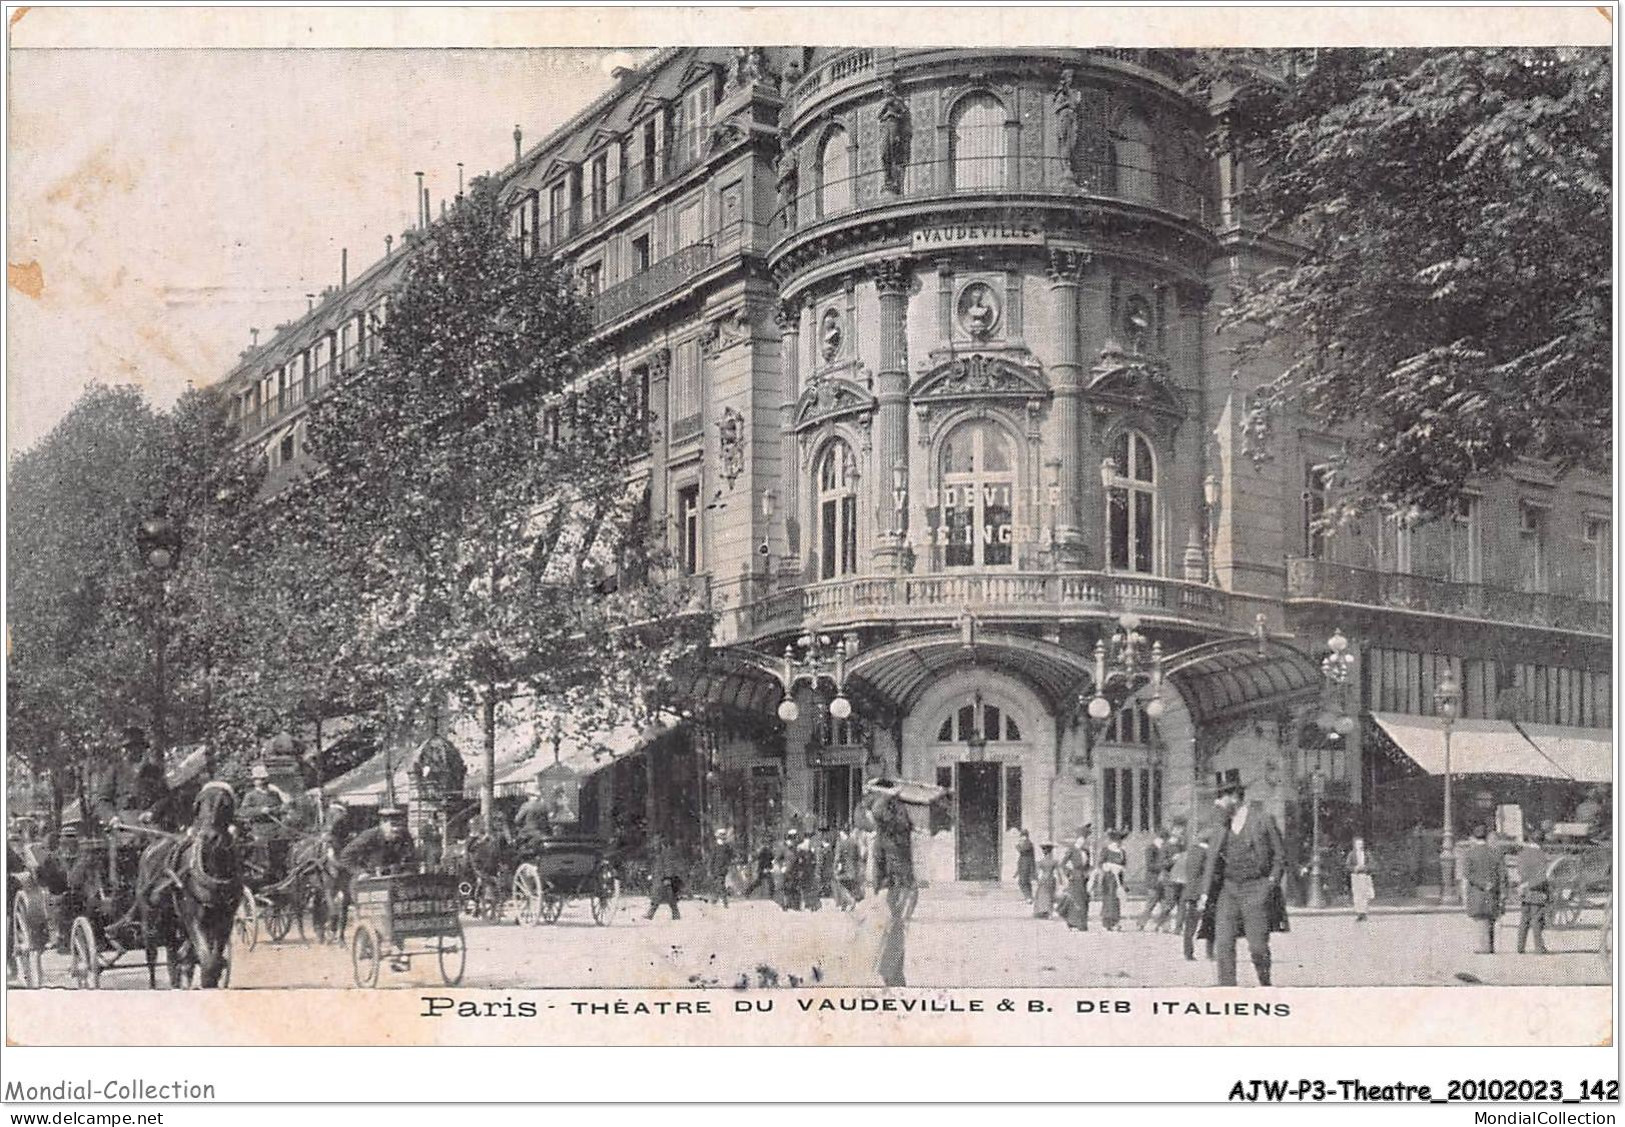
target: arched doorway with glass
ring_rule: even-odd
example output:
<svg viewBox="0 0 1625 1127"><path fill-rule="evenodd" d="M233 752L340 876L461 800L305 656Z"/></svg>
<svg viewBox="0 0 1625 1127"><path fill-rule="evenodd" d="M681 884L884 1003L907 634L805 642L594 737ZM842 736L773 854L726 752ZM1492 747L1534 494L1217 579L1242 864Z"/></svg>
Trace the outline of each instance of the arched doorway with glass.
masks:
<svg viewBox="0 0 1625 1127"><path fill-rule="evenodd" d="M1013 442L1005 430L991 419L976 419L959 424L943 439L938 452L936 488L928 500L937 511L933 559L940 569L1010 567L1014 558L1014 519L1018 484Z"/></svg>
<svg viewBox="0 0 1625 1127"><path fill-rule="evenodd" d="M836 438L827 445L819 458L816 482L817 575L821 581L855 574L858 569L858 545L857 464L851 447L844 439Z"/></svg>
<svg viewBox="0 0 1625 1127"><path fill-rule="evenodd" d="M1023 827L1040 839L1053 775L1054 727L1049 711L1023 683L991 668L958 669L925 693L905 724L905 773L951 790L951 799L931 808L923 860L926 879L968 881L1013 880L1016 836Z"/></svg>

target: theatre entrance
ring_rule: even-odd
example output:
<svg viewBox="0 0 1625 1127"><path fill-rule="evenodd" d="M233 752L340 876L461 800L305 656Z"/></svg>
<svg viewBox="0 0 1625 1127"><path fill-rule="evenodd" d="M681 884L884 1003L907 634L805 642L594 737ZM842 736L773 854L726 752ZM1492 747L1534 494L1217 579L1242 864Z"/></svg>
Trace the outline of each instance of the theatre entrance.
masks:
<svg viewBox="0 0 1625 1127"><path fill-rule="evenodd" d="M1001 765L995 762L959 762L957 766L957 879L969 881L997 881L1000 876L1000 821Z"/></svg>

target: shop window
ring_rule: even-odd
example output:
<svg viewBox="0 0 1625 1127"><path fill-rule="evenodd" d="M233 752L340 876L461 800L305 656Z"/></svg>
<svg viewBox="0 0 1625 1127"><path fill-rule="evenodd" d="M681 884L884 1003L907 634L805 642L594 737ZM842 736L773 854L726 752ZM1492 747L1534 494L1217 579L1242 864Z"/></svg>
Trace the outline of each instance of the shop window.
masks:
<svg viewBox="0 0 1625 1127"><path fill-rule="evenodd" d="M1124 432L1114 443L1109 484L1107 488L1109 557L1112 569L1152 575L1156 569L1156 534L1157 512L1156 467L1151 445L1145 437L1135 432Z"/></svg>

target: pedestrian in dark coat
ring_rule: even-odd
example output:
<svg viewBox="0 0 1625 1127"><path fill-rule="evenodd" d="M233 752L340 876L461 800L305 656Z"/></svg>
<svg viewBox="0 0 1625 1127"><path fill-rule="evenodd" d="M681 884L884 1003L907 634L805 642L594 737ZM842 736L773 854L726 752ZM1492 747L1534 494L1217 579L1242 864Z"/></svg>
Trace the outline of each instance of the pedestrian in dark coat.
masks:
<svg viewBox="0 0 1625 1127"><path fill-rule="evenodd" d="M1202 897L1203 879L1211 843L1205 838L1200 838L1187 850L1183 860L1180 913L1177 930L1181 933L1184 957L1189 961L1195 961L1194 942L1202 915L1198 905ZM1214 958L1214 941L1211 935L1206 940L1206 957Z"/></svg>
<svg viewBox="0 0 1625 1127"><path fill-rule="evenodd" d="M1220 986L1237 986L1236 947L1238 937L1245 934L1260 986L1271 985L1270 919L1269 914L1271 889L1278 886L1285 869L1285 847L1279 827L1267 812L1246 803L1244 787L1232 783L1221 790L1217 802L1224 819L1219 842L1207 859L1200 909L1214 903L1214 940Z"/></svg>
<svg viewBox="0 0 1625 1127"><path fill-rule="evenodd" d="M758 887L765 886L768 898L774 898L773 876L774 858L773 846L764 841L755 852L755 873L752 881L742 894L743 899L751 897Z"/></svg>
<svg viewBox="0 0 1625 1127"><path fill-rule="evenodd" d="M1535 954L1549 953L1543 937L1550 898L1550 882L1549 875L1552 858L1540 847L1545 836L1539 829L1530 831L1525 845L1518 855L1516 862L1520 885L1519 895L1521 911L1517 943L1518 954L1525 953L1526 943L1532 931Z"/></svg>
<svg viewBox="0 0 1625 1127"><path fill-rule="evenodd" d="M1471 842L1464 858L1467 914L1479 923L1479 942L1477 954L1494 954L1496 924L1504 909L1506 887L1506 872L1501 853L1486 840L1487 828L1479 824L1473 828Z"/></svg>
<svg viewBox="0 0 1625 1127"><path fill-rule="evenodd" d="M1032 901L1034 918L1049 918L1054 911L1057 885L1057 872L1059 862L1054 855L1054 844L1045 842L1041 847L1041 855L1036 863L1036 882Z"/></svg>
<svg viewBox="0 0 1625 1127"><path fill-rule="evenodd" d="M1090 903L1090 883L1092 860L1086 834L1080 833L1063 859L1062 868L1067 880L1066 899L1064 917L1070 929L1087 931Z"/></svg>
<svg viewBox="0 0 1625 1127"><path fill-rule="evenodd" d="M1143 907L1137 922L1138 930L1143 931L1152 919L1161 901L1168 867L1171 859L1172 849L1163 830L1158 828L1154 833L1151 843L1147 845L1144 852L1145 874L1145 898Z"/></svg>
<svg viewBox="0 0 1625 1127"><path fill-rule="evenodd" d="M1033 884L1036 873L1035 847L1027 830L1023 829L1019 833L1017 848L1016 881L1024 901L1032 902L1033 894Z"/></svg>
<svg viewBox="0 0 1625 1127"><path fill-rule="evenodd" d="M675 847L666 843L660 835L654 835L650 840L651 869L650 874L650 904L644 919L653 919L658 908L663 905L669 906L673 921L681 918L678 903L681 891L681 864Z"/></svg>

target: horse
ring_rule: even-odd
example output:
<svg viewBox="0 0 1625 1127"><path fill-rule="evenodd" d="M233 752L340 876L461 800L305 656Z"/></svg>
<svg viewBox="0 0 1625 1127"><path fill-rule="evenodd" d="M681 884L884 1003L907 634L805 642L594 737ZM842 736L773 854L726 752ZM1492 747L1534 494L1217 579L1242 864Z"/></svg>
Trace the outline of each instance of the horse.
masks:
<svg viewBox="0 0 1625 1127"><path fill-rule="evenodd" d="M237 800L235 792L227 783L213 779L199 788L192 823L184 832L152 843L141 854L135 891L141 915L149 969L149 983L154 985L152 969L159 944L168 949L171 986L189 985L194 967L199 971L202 988L218 988L227 969L228 947L235 916L243 893L238 856L234 846L233 829Z"/></svg>
<svg viewBox="0 0 1625 1127"><path fill-rule="evenodd" d="M318 942L342 942L346 928L349 903L349 877L339 863L331 842L325 834L311 834L295 842L290 852L290 879L295 882L295 903L300 906L301 913L308 910Z"/></svg>

